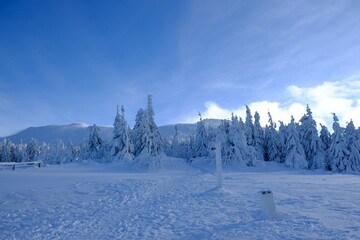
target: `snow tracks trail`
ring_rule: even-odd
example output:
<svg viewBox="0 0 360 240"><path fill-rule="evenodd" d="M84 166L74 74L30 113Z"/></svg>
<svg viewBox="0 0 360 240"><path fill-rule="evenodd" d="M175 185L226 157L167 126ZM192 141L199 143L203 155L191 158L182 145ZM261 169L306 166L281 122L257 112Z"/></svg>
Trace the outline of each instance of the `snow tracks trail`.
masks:
<svg viewBox="0 0 360 240"><path fill-rule="evenodd" d="M33 184L38 187L17 191L6 191L0 195L1 199L0 208L0 239L160 239L187 238L191 236L195 239L208 236L207 229L203 229L207 216L201 216L200 208L210 208L197 198L203 198L202 194L210 189L199 176L199 172L195 170L187 171L171 171L152 173L99 174L95 173L81 174L81 178L69 174L64 177L68 179L60 186L52 185L54 176L46 176L43 180L49 183Z"/></svg>
<svg viewBox="0 0 360 240"><path fill-rule="evenodd" d="M358 190L351 192L347 188L357 182L359 176L302 175L297 173L278 172L274 173L255 172L224 172L224 189L216 189L216 178L211 170L203 170L187 167L177 170L170 170L155 172L119 172L115 170L93 168L87 169L82 166L63 166L40 170L32 169L15 172L0 172L0 239L125 239L358 239L360 231L360 212L357 202ZM278 219L266 220L261 214L257 192L265 186L270 186L275 193L275 199L278 209ZM319 182L319 178L321 182L315 190L306 188L309 182ZM339 227L329 224L330 220L338 223ZM328 197L330 191L334 192L332 198Z"/></svg>

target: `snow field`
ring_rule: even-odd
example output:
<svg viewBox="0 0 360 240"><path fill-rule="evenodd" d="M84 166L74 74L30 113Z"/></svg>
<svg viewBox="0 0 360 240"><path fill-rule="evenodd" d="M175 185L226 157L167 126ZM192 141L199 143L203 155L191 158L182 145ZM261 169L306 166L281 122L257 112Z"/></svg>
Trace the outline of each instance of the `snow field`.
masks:
<svg viewBox="0 0 360 240"><path fill-rule="evenodd" d="M5 169L0 172L0 239L356 239L360 237L359 175L346 175L288 169L276 166L274 168L268 167L244 168L236 170L224 170L223 189L216 189L217 181L214 167L187 166L186 164L176 163L176 168L154 172L148 171L137 171L120 164L71 164L38 169L30 168L13 171ZM269 189L273 191L277 212L277 218L273 220L266 219L261 212L259 190Z"/></svg>

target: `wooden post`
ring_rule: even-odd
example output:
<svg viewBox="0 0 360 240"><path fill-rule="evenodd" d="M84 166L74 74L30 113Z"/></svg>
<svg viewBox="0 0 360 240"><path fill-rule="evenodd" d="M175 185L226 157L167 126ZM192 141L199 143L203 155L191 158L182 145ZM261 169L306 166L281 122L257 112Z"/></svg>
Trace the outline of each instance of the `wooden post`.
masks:
<svg viewBox="0 0 360 240"><path fill-rule="evenodd" d="M14 172L15 168L15 164L13 164L12 169Z"/></svg>

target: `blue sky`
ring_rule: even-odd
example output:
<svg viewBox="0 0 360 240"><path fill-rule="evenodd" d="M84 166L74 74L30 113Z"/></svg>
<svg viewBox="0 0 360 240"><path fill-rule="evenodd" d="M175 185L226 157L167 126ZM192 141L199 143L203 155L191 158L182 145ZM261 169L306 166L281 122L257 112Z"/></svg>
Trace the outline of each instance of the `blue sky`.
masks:
<svg viewBox="0 0 360 240"><path fill-rule="evenodd" d="M0 136L5 136L30 126L81 122L89 124L109 125L113 123L117 104L124 104L128 121L132 127L136 112L141 107L146 107L147 94L153 94L157 125L196 121L198 110L208 117L227 117L230 111L240 113L246 103L261 112L270 109L279 118L301 113L307 102L320 112L316 117L321 121L328 122L331 117L330 112L338 109L345 122L360 115L360 84L360 1L321 1L208 1L76 1L0 1ZM337 97L327 95L333 92Z"/></svg>

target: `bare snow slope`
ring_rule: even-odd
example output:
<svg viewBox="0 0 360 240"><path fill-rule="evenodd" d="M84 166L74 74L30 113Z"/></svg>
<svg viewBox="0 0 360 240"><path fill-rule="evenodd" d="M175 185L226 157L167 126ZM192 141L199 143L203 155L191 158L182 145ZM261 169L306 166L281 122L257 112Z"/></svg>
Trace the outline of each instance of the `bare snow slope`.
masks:
<svg viewBox="0 0 360 240"><path fill-rule="evenodd" d="M115 164L72 164L42 168L32 168L11 170L7 169L0 170L0 239L338 239L359 239L360 233L359 176L300 171L276 167L269 171L262 167L233 170L224 170L224 190L215 190L216 180L213 168L191 167L183 163L171 160L176 166L158 172L136 171L127 165ZM273 220L266 219L260 211L258 191L264 189L273 189L278 216Z"/></svg>

